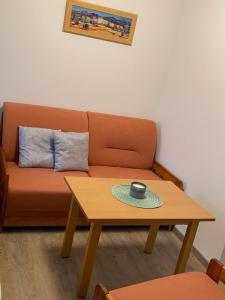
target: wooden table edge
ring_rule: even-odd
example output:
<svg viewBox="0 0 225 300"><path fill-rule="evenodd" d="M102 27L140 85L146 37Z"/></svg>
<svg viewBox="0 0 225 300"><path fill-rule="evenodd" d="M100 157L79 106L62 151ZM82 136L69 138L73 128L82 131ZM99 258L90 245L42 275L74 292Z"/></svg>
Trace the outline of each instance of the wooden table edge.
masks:
<svg viewBox="0 0 225 300"><path fill-rule="evenodd" d="M189 219L185 220L179 219L175 220L167 219L137 219L139 220L131 219L103 219L87 218L90 223L100 223L103 225L129 225L159 225L186 225L190 223L191 222L206 222L211 221L211 222L216 220L215 218L201 219Z"/></svg>

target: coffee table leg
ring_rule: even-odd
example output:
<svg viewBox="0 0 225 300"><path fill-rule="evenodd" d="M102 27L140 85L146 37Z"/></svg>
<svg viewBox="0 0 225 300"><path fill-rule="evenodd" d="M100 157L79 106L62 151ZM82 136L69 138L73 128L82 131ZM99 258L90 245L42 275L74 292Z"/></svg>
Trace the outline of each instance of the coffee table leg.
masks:
<svg viewBox="0 0 225 300"><path fill-rule="evenodd" d="M79 207L75 198L73 197L72 196L70 207L70 209L67 222L66 230L64 235L63 246L61 252L61 257L65 258L70 256L71 249L72 245L74 232L78 222L79 208Z"/></svg>
<svg viewBox="0 0 225 300"><path fill-rule="evenodd" d="M145 247L144 252L147 253L152 253L156 239L159 228L159 225L151 225L148 236Z"/></svg>
<svg viewBox="0 0 225 300"><path fill-rule="evenodd" d="M190 222L188 225L181 249L178 260L176 265L175 274L184 272L186 267L187 262L192 248L194 239L196 234L199 222L197 221L192 221L194 222Z"/></svg>
<svg viewBox="0 0 225 300"><path fill-rule="evenodd" d="M91 223L91 226L89 234L88 241L85 252L81 274L79 282L77 295L80 299L86 297L88 287L90 280L92 270L94 262L96 250L98 245L99 238L101 233L102 225L97 223Z"/></svg>

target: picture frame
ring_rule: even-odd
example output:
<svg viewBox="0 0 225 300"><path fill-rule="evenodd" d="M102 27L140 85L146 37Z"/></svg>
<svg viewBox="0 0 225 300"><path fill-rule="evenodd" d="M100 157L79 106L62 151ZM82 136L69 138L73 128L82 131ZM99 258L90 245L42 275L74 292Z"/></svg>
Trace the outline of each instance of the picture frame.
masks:
<svg viewBox="0 0 225 300"><path fill-rule="evenodd" d="M132 44L135 29L137 20L137 15L119 10L93 4L82 1L74 0L67 0L67 3L65 13L63 29L64 32L72 33L99 39L130 45Z"/></svg>

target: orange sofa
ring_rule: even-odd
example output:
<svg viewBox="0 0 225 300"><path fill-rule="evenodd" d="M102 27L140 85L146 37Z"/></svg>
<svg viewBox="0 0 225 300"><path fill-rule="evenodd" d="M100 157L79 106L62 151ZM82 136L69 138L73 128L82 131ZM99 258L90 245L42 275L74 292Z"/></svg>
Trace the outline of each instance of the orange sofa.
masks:
<svg viewBox="0 0 225 300"><path fill-rule="evenodd" d="M182 182L154 160L156 148L156 126L153 121L141 119L90 112L84 112L59 108L9 102L5 102L3 107L2 128L2 145L0 151L0 217L1 227L6 226L58 226L65 225L70 203L70 192L63 179L67 175L80 176L126 178L135 179L162 179L171 180L182 189ZM51 169L41 168L18 168L18 126L26 126L57 129L64 131L85 132L89 131L89 172L84 172L79 171L57 172ZM81 215L79 224L85 224L85 219Z"/></svg>

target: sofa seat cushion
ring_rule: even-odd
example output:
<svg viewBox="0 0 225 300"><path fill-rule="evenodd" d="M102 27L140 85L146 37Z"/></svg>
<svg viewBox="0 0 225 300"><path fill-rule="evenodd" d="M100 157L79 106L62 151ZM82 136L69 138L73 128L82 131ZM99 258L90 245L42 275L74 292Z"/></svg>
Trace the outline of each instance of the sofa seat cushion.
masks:
<svg viewBox="0 0 225 300"><path fill-rule="evenodd" d="M181 300L179 299L188 300L225 300L225 291L221 288L209 277L206 274L198 272L190 272L177 275L170 276L137 284L123 288L117 289L110 292L110 293L114 300L138 300L136 299L147 300L151 299L160 300Z"/></svg>
<svg viewBox="0 0 225 300"><path fill-rule="evenodd" d="M156 174L149 170L141 169L125 168L117 167L97 166L89 166L89 170L88 173L90 177L109 178L133 179L146 180L160 180L160 177L156 175Z"/></svg>
<svg viewBox="0 0 225 300"><path fill-rule="evenodd" d="M8 162L7 166L9 177L8 194L6 212L6 216L46 216L50 215L61 216L66 216L68 213L71 197L71 193L64 180L64 176L88 176L87 172L74 171L60 172L56 172L52 169L36 168L19 168L15 162Z"/></svg>

